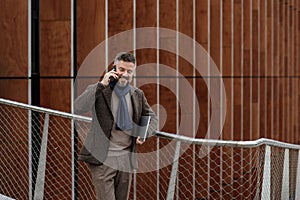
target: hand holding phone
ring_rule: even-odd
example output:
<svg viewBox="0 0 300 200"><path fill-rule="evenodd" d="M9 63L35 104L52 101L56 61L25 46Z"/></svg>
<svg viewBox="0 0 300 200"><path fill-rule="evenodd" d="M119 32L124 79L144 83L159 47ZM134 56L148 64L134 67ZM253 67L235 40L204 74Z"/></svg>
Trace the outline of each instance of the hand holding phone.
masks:
<svg viewBox="0 0 300 200"><path fill-rule="evenodd" d="M117 83L119 78L117 74L116 73L117 76L117 78L113 77L115 76L110 76L109 79L109 85L113 88L116 84ZM116 65L114 65L112 71L115 71L116 72Z"/></svg>
<svg viewBox="0 0 300 200"><path fill-rule="evenodd" d="M116 79L112 76L109 77L110 83L116 82L118 80ZM112 69L112 71L116 71L116 65L114 65Z"/></svg>
<svg viewBox="0 0 300 200"><path fill-rule="evenodd" d="M116 72L116 66L113 66L113 69L105 74L101 82L104 86L110 85L113 86L117 83L118 79L119 78L117 73Z"/></svg>

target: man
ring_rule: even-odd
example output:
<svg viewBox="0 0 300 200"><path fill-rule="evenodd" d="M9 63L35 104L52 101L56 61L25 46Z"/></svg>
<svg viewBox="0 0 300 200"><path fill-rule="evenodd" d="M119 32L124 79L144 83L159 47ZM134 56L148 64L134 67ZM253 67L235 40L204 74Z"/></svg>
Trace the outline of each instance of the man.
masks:
<svg viewBox="0 0 300 200"><path fill-rule="evenodd" d="M114 61L114 70L107 72L99 83L89 86L74 102L75 113L82 113L92 110L92 124L79 155L79 160L84 161L88 163L91 171L92 180L96 191L97 200L124 200L128 199L130 188L132 168L136 167L136 161L133 155L136 151L136 145L141 145L143 142L140 137L136 137L135 128L140 122L141 116L151 116L150 125L148 131L149 136L153 133L157 125L157 118L147 102L146 98L141 90L130 85L134 73L136 61L134 56L130 53L122 52L117 55Z"/></svg>

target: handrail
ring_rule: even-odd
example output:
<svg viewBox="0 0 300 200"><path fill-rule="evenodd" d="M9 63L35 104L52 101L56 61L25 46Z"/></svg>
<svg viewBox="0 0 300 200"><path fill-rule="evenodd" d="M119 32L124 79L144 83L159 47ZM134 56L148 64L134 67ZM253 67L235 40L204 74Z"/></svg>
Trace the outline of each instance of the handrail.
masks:
<svg viewBox="0 0 300 200"><path fill-rule="evenodd" d="M0 99L0 103L2 103L6 105L9 105L14 106L19 108L23 108L28 110L32 110L44 113L48 113L57 116L66 117L66 118L78 120L87 122L91 122L93 120L89 117L87 117L79 115L72 114L65 112L55 110L41 107L30 105L14 101L1 98Z"/></svg>
<svg viewBox="0 0 300 200"><path fill-rule="evenodd" d="M270 139L265 138L261 138L253 141L239 141L225 140L209 139L205 139L195 138L169 133L158 131L156 131L155 134L158 137L174 140L192 144L206 145L215 146L223 146L236 147L251 148L258 147L263 145L267 145L279 147L284 148L295 149L300 150L300 145L295 144L291 144ZM18 102L0 98L0 103L30 110L38 111L44 113L48 113L54 115L87 122L91 122L93 120L89 117L81 116L51 109L35 106L30 105Z"/></svg>
<svg viewBox="0 0 300 200"><path fill-rule="evenodd" d="M300 150L300 145L295 144L291 144L274 140L265 138L261 138L256 140L250 141L237 141L227 140L207 139L193 138L185 136L168 133L164 132L156 131L155 134L158 137L179 141L192 144L206 145L211 146L223 146L236 147L251 148L258 147L264 145L274 146L284 148L295 149Z"/></svg>

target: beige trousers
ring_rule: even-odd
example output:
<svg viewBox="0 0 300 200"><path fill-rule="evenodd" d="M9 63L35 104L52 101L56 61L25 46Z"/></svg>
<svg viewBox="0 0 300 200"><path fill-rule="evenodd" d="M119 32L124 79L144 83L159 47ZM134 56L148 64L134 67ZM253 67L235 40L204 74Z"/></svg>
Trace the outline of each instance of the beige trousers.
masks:
<svg viewBox="0 0 300 200"><path fill-rule="evenodd" d="M132 176L129 157L128 154L123 156L108 157L103 165L89 165L92 179L96 194L96 200L127 200L129 195Z"/></svg>

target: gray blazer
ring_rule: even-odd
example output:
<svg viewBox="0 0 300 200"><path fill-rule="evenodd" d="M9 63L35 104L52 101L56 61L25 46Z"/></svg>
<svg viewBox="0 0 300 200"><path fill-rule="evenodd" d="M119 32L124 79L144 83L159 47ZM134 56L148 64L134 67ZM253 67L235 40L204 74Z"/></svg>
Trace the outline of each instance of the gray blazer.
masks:
<svg viewBox="0 0 300 200"><path fill-rule="evenodd" d="M92 164L98 165L102 164L105 160L107 156L109 145L109 139L111 135L111 131L114 123L114 119L111 108L111 102L112 90L109 86L105 87L102 83L95 83L97 84L89 85L87 88L74 102L74 109L76 114L80 114L92 111L92 122L91 127L85 139L84 144L79 154L79 160ZM157 118L155 114L152 110L147 101L144 95L143 91L135 87L131 86L130 92L131 98L132 103L133 113L132 119L135 124L139 124L141 116L151 116L150 125L148 131L148 136L151 136L157 128ZM131 152L136 152L136 137L132 136ZM136 167L134 163L137 163L132 160L133 167Z"/></svg>

